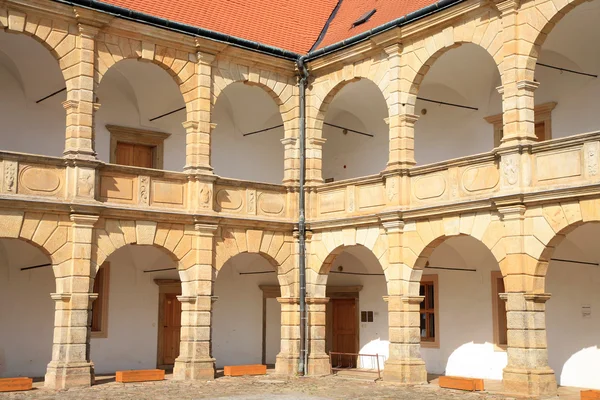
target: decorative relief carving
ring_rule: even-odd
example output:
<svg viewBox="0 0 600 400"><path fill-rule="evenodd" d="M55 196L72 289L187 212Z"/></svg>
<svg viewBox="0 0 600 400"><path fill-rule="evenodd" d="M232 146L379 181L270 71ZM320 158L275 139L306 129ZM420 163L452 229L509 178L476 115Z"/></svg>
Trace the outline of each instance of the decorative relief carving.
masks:
<svg viewBox="0 0 600 400"><path fill-rule="evenodd" d="M92 172L87 170L80 170L78 182L78 188L77 192L78 196L87 197L93 197L94 191L94 178Z"/></svg>
<svg viewBox="0 0 600 400"><path fill-rule="evenodd" d="M518 155L514 154L506 157L502 162L504 179L510 185L515 185L518 181L518 174L519 170L518 163Z"/></svg>
<svg viewBox="0 0 600 400"><path fill-rule="evenodd" d="M199 194L199 205L200 207L205 209L210 207L211 202L212 198L212 188L209 184L201 183Z"/></svg>
<svg viewBox="0 0 600 400"><path fill-rule="evenodd" d="M588 176L596 176L598 173L599 165L598 156L600 152L599 150L600 144L599 142L592 142L590 143L585 143L584 145L586 168Z"/></svg>
<svg viewBox="0 0 600 400"><path fill-rule="evenodd" d="M356 186L351 185L347 187L347 193L348 199L347 204L347 210L350 214L351 213L355 211L355 190Z"/></svg>
<svg viewBox="0 0 600 400"><path fill-rule="evenodd" d="M18 166L17 162L13 161L8 161L4 160L4 187L5 191L14 193L16 192L17 178L17 170Z"/></svg>
<svg viewBox="0 0 600 400"><path fill-rule="evenodd" d="M397 179L399 179L395 177L391 177L386 180L386 190L388 201L393 201L393 200L397 195L397 186L398 188Z"/></svg>
<svg viewBox="0 0 600 400"><path fill-rule="evenodd" d="M247 192L247 212L250 214L256 215L256 190L252 189L248 189Z"/></svg>
<svg viewBox="0 0 600 400"><path fill-rule="evenodd" d="M216 194L216 203L218 208L221 209L231 211L240 211L242 207L243 203L243 199L241 194L237 191L233 189L220 189Z"/></svg>
<svg viewBox="0 0 600 400"><path fill-rule="evenodd" d="M493 165L475 166L466 168L462 175L462 185L466 191L473 192L491 189L495 188L499 182L500 175L497 166L492 164Z"/></svg>
<svg viewBox="0 0 600 400"><path fill-rule="evenodd" d="M258 206L261 212L265 214L272 215L280 215L284 210L285 204L284 195L280 194L266 193L261 193L258 197Z"/></svg>
<svg viewBox="0 0 600 400"><path fill-rule="evenodd" d="M422 200L441 197L446 190L446 180L443 175L439 174L435 174L431 175L428 175L416 178L413 184L413 191L416 198Z"/></svg>
<svg viewBox="0 0 600 400"><path fill-rule="evenodd" d="M150 182L150 178L146 176L140 176L139 179L139 203L142 205L149 205L149 194Z"/></svg>
<svg viewBox="0 0 600 400"><path fill-rule="evenodd" d="M21 168L19 178L18 193L40 195L54 195L60 191L62 187L62 183L61 176L63 172L62 170L50 167L41 167L28 165Z"/></svg>

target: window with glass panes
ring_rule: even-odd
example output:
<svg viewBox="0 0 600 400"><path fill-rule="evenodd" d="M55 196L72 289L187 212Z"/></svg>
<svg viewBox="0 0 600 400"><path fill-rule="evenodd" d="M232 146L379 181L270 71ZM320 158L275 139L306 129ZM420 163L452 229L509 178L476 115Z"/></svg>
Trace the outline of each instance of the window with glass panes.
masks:
<svg viewBox="0 0 600 400"><path fill-rule="evenodd" d="M436 316L435 309L437 305L436 302L436 282L433 280L422 280L420 287L420 296L423 296L424 298L420 305L420 324L421 340L427 342L435 342L436 338L435 334L436 320Z"/></svg>

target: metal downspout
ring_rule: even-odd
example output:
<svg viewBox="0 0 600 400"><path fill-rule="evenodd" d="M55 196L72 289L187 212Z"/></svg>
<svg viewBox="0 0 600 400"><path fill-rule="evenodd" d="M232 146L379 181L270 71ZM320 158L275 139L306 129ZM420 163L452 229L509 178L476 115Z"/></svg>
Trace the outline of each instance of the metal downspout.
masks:
<svg viewBox="0 0 600 400"><path fill-rule="evenodd" d="M305 56L297 58L297 65L300 75L299 85L300 105L299 137L300 157L299 196L299 219L298 223L299 237L299 277L300 291L299 295L300 317L300 353L298 369L298 373L305 376L307 375L308 349L308 322L306 306L306 254L305 237L306 231L305 208L305 179L306 157L305 143L306 143L305 105L306 87L309 73L304 63Z"/></svg>

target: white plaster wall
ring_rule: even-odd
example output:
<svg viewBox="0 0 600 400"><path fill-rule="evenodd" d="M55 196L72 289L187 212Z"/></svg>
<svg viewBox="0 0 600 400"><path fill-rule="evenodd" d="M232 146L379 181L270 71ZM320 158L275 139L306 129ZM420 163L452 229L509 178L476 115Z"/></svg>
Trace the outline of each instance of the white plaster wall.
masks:
<svg viewBox="0 0 600 400"><path fill-rule="evenodd" d="M158 313L159 289L153 279L163 278L178 279L178 271L167 271L159 273L144 273L143 270L150 270L175 267L175 264L165 252L153 247L128 245L118 250L106 260L111 263L109 282L108 338L92 338L91 343L91 357L95 367L95 372L100 374L129 369L149 369L156 368L157 363Z"/></svg>
<svg viewBox="0 0 600 400"><path fill-rule="evenodd" d="M278 285L277 277L275 272L270 273L247 275L239 275L243 272L273 271L273 267L260 255L247 253L238 255L226 262L220 271L215 283L214 294L219 298L213 305L212 355L216 360L217 369L227 365L262 364L262 304L263 294L258 285ZM280 326L280 321L273 317L277 310L280 315L280 307L273 306L273 310L267 316L267 324L268 340L266 348L270 357L279 352L280 333L276 335L274 326Z"/></svg>
<svg viewBox="0 0 600 400"><path fill-rule="evenodd" d="M242 135L283 124L279 109L275 102L265 90L259 87L246 85L242 83L235 83L228 86L219 96L213 110L212 120L217 125L212 134L212 148L211 161L215 174L224 177L279 184L283 179L284 157L284 147L281 141L284 137L284 131L283 127L247 136Z"/></svg>
<svg viewBox="0 0 600 400"><path fill-rule="evenodd" d="M600 388L600 267L560 261L550 261L547 277L546 291L552 295L546 306L546 315L549 365L555 372L559 385L596 389ZM600 232L600 226L589 224L581 227L570 233L556 249L553 258L597 263L600 259L600 252L597 243ZM585 318L582 314L582 306L591 306L591 316Z"/></svg>
<svg viewBox="0 0 600 400"><path fill-rule="evenodd" d="M343 133L341 129L325 125L323 127L323 137L327 140L323 146L323 179L332 178L336 181L379 173L384 169L388 160L389 138L389 129L384 119L388 117L387 104L379 88L371 81L363 79L348 84L339 91L330 104L325 115L325 122L373 135L375 137L370 137L352 132Z"/></svg>
<svg viewBox="0 0 600 400"><path fill-rule="evenodd" d="M0 378L24 376L33 377L44 377L46 370L46 366L51 361L54 315L54 302L49 295L55 291L55 282L52 267L46 267L20 272L20 268L49 263L49 259L39 250L26 242L18 240L0 239Z"/></svg>
<svg viewBox="0 0 600 400"><path fill-rule="evenodd" d="M389 355L389 336L387 304L382 297L387 295L387 287L385 277L381 275L355 275L335 273L339 266L343 266L343 272L349 272L367 274L383 274L382 267L370 251L360 246L348 248L336 257L332 265L331 272L327 282L329 286L350 286L359 285L363 287L359 294L359 314L358 318L359 334L359 353L366 354L379 355L380 369L384 369L384 363ZM373 322L366 323L360 322L360 311L374 311ZM364 368L376 368L376 360L368 357L361 357L359 361Z"/></svg>
<svg viewBox="0 0 600 400"><path fill-rule="evenodd" d="M281 307L276 298L268 298L266 301L266 352L265 356L267 364L275 364L276 358L280 351L281 327Z"/></svg>
<svg viewBox="0 0 600 400"><path fill-rule="evenodd" d="M484 245L469 237L454 237L439 245L429 259L431 267L445 267L467 269L476 269L476 272L443 270L428 268L424 269L424 275L438 274L439 302L438 306L439 320L439 348L429 348L421 347L421 354L426 363L427 371L431 373L489 379L502 379L502 371L507 362L506 352L495 349L493 342L493 332L491 282L491 272L499 270L497 263L490 252Z"/></svg>

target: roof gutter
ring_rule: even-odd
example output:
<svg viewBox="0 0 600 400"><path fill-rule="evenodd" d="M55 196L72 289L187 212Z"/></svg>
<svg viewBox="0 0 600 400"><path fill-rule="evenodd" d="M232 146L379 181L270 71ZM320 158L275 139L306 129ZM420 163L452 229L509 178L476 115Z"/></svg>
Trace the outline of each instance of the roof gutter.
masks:
<svg viewBox="0 0 600 400"><path fill-rule="evenodd" d="M305 62L316 59L332 53L341 49L346 48L369 39L374 36L395 28L400 27L450 7L467 0L440 0L435 3L394 20L337 43L325 47L318 50L309 52L306 56L303 56Z"/></svg>
<svg viewBox="0 0 600 400"><path fill-rule="evenodd" d="M144 13L94 0L51 0L55 2L68 5L75 7L81 7L94 10L132 21L161 28L180 33L208 39L233 46L273 56L291 61L295 61L301 56L299 54L279 48L263 44L253 41L190 25L172 21Z"/></svg>

